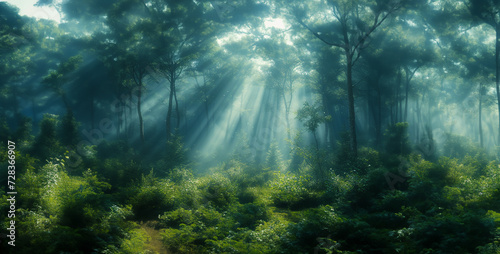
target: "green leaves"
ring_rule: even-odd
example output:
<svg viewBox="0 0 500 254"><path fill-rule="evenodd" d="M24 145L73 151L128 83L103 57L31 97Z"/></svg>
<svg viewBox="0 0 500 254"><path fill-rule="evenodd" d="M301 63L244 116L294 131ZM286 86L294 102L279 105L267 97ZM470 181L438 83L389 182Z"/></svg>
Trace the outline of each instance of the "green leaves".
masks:
<svg viewBox="0 0 500 254"><path fill-rule="evenodd" d="M305 102L303 106L297 113L297 117L296 117L299 121L303 122L304 126L311 132L315 132L318 126L323 123L331 120L331 116L327 115L323 112L322 107L318 105L311 105L307 102Z"/></svg>

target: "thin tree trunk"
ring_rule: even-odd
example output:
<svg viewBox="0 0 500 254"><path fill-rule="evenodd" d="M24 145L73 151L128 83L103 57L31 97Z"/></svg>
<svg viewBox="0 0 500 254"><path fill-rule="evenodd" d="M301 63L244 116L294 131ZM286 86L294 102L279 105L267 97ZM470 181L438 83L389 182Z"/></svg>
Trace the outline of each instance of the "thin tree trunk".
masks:
<svg viewBox="0 0 500 254"><path fill-rule="evenodd" d="M499 58L500 54L500 24L497 24L496 29L496 33L495 54L495 64L496 74L495 81L496 87L497 103L499 115L499 130L497 144L500 144L500 68L499 70L500 60Z"/></svg>
<svg viewBox="0 0 500 254"><path fill-rule="evenodd" d="M91 103L90 108L90 112L91 124L91 128L93 129L95 128L94 115L95 112L93 111L95 110L94 107L94 95L92 92L91 96L90 105Z"/></svg>
<svg viewBox="0 0 500 254"><path fill-rule="evenodd" d="M407 122L408 108L408 97L409 93L410 79L411 79L410 77L409 68L405 68L406 77L405 92L405 108L403 121L406 122Z"/></svg>
<svg viewBox="0 0 500 254"><path fill-rule="evenodd" d="M171 136L171 120L172 106L174 89L173 88L175 85L175 81L173 78L173 74L172 77L170 84L170 87L169 102L167 114L166 119L166 124L167 140L170 140Z"/></svg>
<svg viewBox="0 0 500 254"><path fill-rule="evenodd" d="M71 109L69 101L65 93L62 93L61 95L62 99L67 111L67 113L71 112Z"/></svg>
<svg viewBox="0 0 500 254"><path fill-rule="evenodd" d="M140 134L141 142L143 145L145 140L144 137L144 129L142 113L141 108L142 87L142 82L139 83L138 94L137 109L139 120L139 128Z"/></svg>
<svg viewBox="0 0 500 254"><path fill-rule="evenodd" d="M352 77L352 56L350 52L346 50L347 64L347 78L348 102L349 118L350 140L350 147L353 158L357 158L357 139L356 135L355 116L354 97Z"/></svg>
<svg viewBox="0 0 500 254"><path fill-rule="evenodd" d="M173 92L175 103L176 108L176 112L177 120L176 129L178 129L180 125L180 114L179 109L178 102L176 94L176 89L175 84L174 82L173 91L175 92Z"/></svg>
<svg viewBox="0 0 500 254"><path fill-rule="evenodd" d="M397 81L397 92L396 99L397 97L396 112L396 122L401 122L402 120L402 111L401 94L401 90L402 76L401 69L398 70Z"/></svg>
<svg viewBox="0 0 500 254"><path fill-rule="evenodd" d="M479 93L479 122L478 126L479 128L479 132L480 144L482 148L484 146L483 141L482 120L482 92L483 88L482 87L482 83L480 84Z"/></svg>
<svg viewBox="0 0 500 254"><path fill-rule="evenodd" d="M33 97L32 100L32 106L33 124L37 123L36 122L36 108L35 97Z"/></svg>
<svg viewBox="0 0 500 254"><path fill-rule="evenodd" d="M377 94L377 100L378 114L378 118L376 124L376 140L378 148L382 147L381 146L382 134L382 97L380 89L379 78L378 76L376 82Z"/></svg>
<svg viewBox="0 0 500 254"><path fill-rule="evenodd" d="M417 118L417 125L416 123L417 131L416 135L417 141L418 142L420 142L420 132L421 116L421 108L418 97L417 96L416 102Z"/></svg>

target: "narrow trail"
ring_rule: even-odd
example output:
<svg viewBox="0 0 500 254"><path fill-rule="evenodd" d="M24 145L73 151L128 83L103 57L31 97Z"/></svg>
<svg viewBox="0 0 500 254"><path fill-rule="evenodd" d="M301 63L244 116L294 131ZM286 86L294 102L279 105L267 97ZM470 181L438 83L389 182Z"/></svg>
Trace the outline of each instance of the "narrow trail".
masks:
<svg viewBox="0 0 500 254"><path fill-rule="evenodd" d="M140 227L147 233L150 238L149 242L147 243L146 248L156 254L167 254L169 253L162 243L161 241L161 237L160 232L157 228L158 221L149 221L145 222L140 222Z"/></svg>

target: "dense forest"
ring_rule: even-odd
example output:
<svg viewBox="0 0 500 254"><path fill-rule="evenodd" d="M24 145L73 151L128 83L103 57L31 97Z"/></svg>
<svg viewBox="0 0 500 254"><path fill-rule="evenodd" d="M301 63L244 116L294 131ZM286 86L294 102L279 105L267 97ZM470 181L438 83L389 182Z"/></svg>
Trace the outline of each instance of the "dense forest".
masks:
<svg viewBox="0 0 500 254"><path fill-rule="evenodd" d="M500 253L500 0L243 0L225 1L183 0L38 0L32 10L52 9L56 13L42 18L22 14L13 1L0 2L0 217L0 253L10 253L346 253Z"/></svg>

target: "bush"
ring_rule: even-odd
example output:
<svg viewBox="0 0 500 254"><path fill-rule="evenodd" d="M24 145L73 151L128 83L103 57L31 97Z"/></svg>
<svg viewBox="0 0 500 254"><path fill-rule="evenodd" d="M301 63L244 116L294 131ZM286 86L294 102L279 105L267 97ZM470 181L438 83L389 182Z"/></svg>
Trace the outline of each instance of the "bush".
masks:
<svg viewBox="0 0 500 254"><path fill-rule="evenodd" d="M176 167L171 171L169 172L168 177L169 180L177 184L190 180L194 179L192 171L190 169L183 167Z"/></svg>
<svg viewBox="0 0 500 254"><path fill-rule="evenodd" d="M306 210L300 214L299 222L295 224L290 224L288 229L289 233L285 239L284 238L283 247L286 253L306 253L314 250L318 243L318 238L323 237L332 237L332 234L338 230L338 226L342 223L343 219L336 213L332 207L328 206L322 206Z"/></svg>
<svg viewBox="0 0 500 254"><path fill-rule="evenodd" d="M248 228L253 230L257 226L262 222L268 220L269 214L268 210L265 206L261 204L257 204L249 203L250 204L237 205L232 213L233 213L233 217L238 224L238 227L243 228Z"/></svg>
<svg viewBox="0 0 500 254"><path fill-rule="evenodd" d="M164 212L173 208L174 207L172 195L174 191L173 185L167 181L157 180L152 171L147 175L142 177L141 182L136 189L136 194L130 199L130 204L132 204L134 215L137 220L149 220L154 219Z"/></svg>
<svg viewBox="0 0 500 254"><path fill-rule="evenodd" d="M468 155L474 157L476 156L485 158L487 156L485 151L476 144L469 140L468 138L448 133L444 142L442 151L442 155L447 157L454 158L464 158Z"/></svg>
<svg viewBox="0 0 500 254"><path fill-rule="evenodd" d="M164 229L162 235L163 242L170 251L174 253L207 253L208 249L207 242L216 239L223 239L231 234L231 230L234 230L235 224L231 218L213 209L201 207L193 212L188 212L188 217L181 214L187 210L180 210L166 213L162 216L160 218L165 225L172 225L172 227Z"/></svg>
<svg viewBox="0 0 500 254"><path fill-rule="evenodd" d="M201 192L202 202L217 209L222 210L227 209L230 205L236 201L236 187L225 177L220 174L215 174L201 179L199 184L199 188Z"/></svg>
<svg viewBox="0 0 500 254"><path fill-rule="evenodd" d="M268 184L271 189L271 199L276 206L281 208L298 209L302 209L312 207L318 205L321 199L321 193L313 192L308 189L310 178L303 176L295 176L294 174L287 172L285 173L277 172L274 179Z"/></svg>

